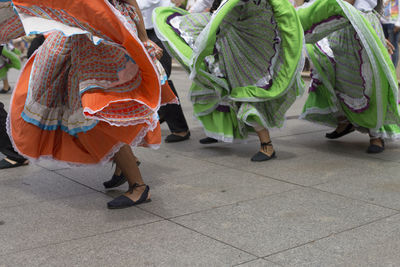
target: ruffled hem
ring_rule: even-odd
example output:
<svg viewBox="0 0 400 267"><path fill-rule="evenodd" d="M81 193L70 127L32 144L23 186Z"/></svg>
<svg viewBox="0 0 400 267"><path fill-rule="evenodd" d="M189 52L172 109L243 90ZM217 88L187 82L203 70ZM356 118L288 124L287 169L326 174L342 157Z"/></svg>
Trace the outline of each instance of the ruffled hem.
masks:
<svg viewBox="0 0 400 267"><path fill-rule="evenodd" d="M56 164L61 167L79 167L95 165L103 165L108 163L112 160L116 153L120 150L122 146L127 144L123 142L119 142L114 145L98 162L92 163L81 163L73 162L55 158L51 155L42 155L36 158L32 157L21 150L16 145L13 138L10 139L14 148L19 154L28 159L31 163L39 164L44 161L49 161ZM156 150L160 148L160 143L148 143L144 140L146 136L149 131L152 131L150 126L148 127L144 127L137 135L129 145L134 148L134 147L143 146L151 148ZM11 126L10 119L10 115L7 118L7 132L9 136L12 136Z"/></svg>

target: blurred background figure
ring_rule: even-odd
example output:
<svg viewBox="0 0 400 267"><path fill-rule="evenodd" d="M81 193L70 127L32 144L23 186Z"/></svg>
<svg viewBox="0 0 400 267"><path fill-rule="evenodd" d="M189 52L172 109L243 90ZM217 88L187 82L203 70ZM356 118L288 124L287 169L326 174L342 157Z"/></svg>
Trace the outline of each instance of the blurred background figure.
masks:
<svg viewBox="0 0 400 267"><path fill-rule="evenodd" d="M0 78L3 82L3 87L0 91L1 94L5 94L11 91L11 87L8 81L8 71L12 68L18 69L18 71L21 67L21 62L18 56L18 54L20 54L18 50L16 49L11 45L6 45L8 46L0 46Z"/></svg>
<svg viewBox="0 0 400 267"><path fill-rule="evenodd" d="M193 5L189 8L186 9L190 11L188 12L195 13L208 12L212 6L214 1L212 0L196 0Z"/></svg>
<svg viewBox="0 0 400 267"><path fill-rule="evenodd" d="M0 152L6 156L6 157L1 160L0 161L0 169L4 169L22 166L28 164L28 160L16 152L13 147L9 137L7 133L6 127L7 113L4 108L4 104L0 102Z"/></svg>
<svg viewBox="0 0 400 267"><path fill-rule="evenodd" d="M178 0L173 3L169 0L136 0L142 13L147 34L150 40L151 40L164 50L163 56L160 61L168 77L168 84L174 93L178 98L178 95L173 83L169 78L170 78L172 67L172 58L165 49L162 43L156 35L152 20L152 13L155 8L163 6L171 6L175 5L179 6L183 3L179 0ZM177 104L168 104L159 108L160 123L166 122L171 132L171 134L166 137L165 142L170 143L183 141L189 139L190 133L181 105Z"/></svg>
<svg viewBox="0 0 400 267"><path fill-rule="evenodd" d="M4 169L9 168L16 167L28 164L28 161L14 150L9 137L7 133L6 120L7 122L7 113L4 108L4 104L0 102L0 152L6 156L6 157L0 160L0 169ZM6 56L0 56L0 69L0 73L3 73L8 59ZM7 92L11 89L7 79L2 82L4 82L4 87L2 91L8 86ZM0 46L0 55L4 52L4 46Z"/></svg>
<svg viewBox="0 0 400 267"><path fill-rule="evenodd" d="M27 58L29 59L38 48L43 44L45 40L45 36L41 34L39 34L35 36L34 37L31 41L27 52Z"/></svg>
<svg viewBox="0 0 400 267"><path fill-rule="evenodd" d="M399 44L398 46L399 40L400 27L399 4L399 0L386 0L384 3L384 13L381 19L385 36L385 38L389 40L392 45L393 45L394 49L392 56L393 65L394 64L396 68L398 64L399 54Z"/></svg>

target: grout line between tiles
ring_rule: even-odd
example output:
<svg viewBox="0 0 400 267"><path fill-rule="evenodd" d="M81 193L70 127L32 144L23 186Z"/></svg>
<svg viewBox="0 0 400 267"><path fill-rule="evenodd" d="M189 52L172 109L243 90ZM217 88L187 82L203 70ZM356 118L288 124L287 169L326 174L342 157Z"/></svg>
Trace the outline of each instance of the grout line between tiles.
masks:
<svg viewBox="0 0 400 267"><path fill-rule="evenodd" d="M29 248L23 249L16 251L0 254L1 257L9 255L12 255L27 251L39 249L48 247L62 244L67 243L73 241L77 241L97 236L116 232L123 230L127 230L132 229L138 227L144 226L165 221L164 219L154 221L140 224L132 226L126 227L121 228L103 232L98 233L90 235L74 238L57 242L51 243L49 243L45 245Z"/></svg>
<svg viewBox="0 0 400 267"><path fill-rule="evenodd" d="M281 250L262 257L263 258L267 258L281 253L295 249L316 242L326 239L330 237L338 235L347 232L366 226L377 222L382 221L394 216L399 215L399 213L395 213L393 214L376 219L353 227L336 232L330 234L323 237L318 238L308 242L294 246L293 247Z"/></svg>

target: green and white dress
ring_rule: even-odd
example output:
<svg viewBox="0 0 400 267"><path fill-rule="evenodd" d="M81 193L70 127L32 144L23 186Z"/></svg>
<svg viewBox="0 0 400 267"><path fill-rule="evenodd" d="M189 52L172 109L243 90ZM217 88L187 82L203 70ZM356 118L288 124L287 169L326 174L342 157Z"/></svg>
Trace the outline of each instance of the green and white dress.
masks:
<svg viewBox="0 0 400 267"><path fill-rule="evenodd" d="M189 73L193 83L190 89L190 98L193 104L195 116L201 121L207 136L230 143L236 139L244 139L255 129L279 127L283 126L286 112L305 87L300 74L304 64L303 50L304 34L296 11L288 0L263 0L251 1L229 0L223 2L213 14L207 13L190 14L178 8L157 8L153 14L154 23L158 35L171 55L175 57Z"/></svg>
<svg viewBox="0 0 400 267"><path fill-rule="evenodd" d="M344 116L359 130L363 132L369 132L372 136L387 139L395 139L400 137L400 121L398 97L398 84L395 70L384 43L384 37L378 17L374 12L364 13L359 11L350 4L341 0L317 0L311 4L297 10L304 29L309 57L313 64L312 81L309 91L309 95L301 117L306 120L328 125L335 127L338 123L338 118Z"/></svg>
<svg viewBox="0 0 400 267"><path fill-rule="evenodd" d="M18 71L21 67L21 64L20 60L16 54L10 51L7 47L8 46L4 46L1 52L0 57L0 80L4 80L7 76L8 71L12 68L18 69Z"/></svg>

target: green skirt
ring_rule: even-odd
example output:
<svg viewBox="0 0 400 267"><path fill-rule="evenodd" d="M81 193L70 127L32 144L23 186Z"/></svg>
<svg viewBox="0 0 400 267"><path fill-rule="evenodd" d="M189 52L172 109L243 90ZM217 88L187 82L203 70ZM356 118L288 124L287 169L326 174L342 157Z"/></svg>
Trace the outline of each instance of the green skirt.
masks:
<svg viewBox="0 0 400 267"><path fill-rule="evenodd" d="M374 12L362 13L346 2L339 0L317 0L312 4L297 10L305 32L308 55L313 64L312 79L308 97L301 118L311 121L332 126L336 126L340 117L345 117L361 131L370 133L372 136L390 139L400 138L400 119L398 101L398 85L395 70L386 48L383 43L385 39L378 17Z"/></svg>
<svg viewBox="0 0 400 267"><path fill-rule="evenodd" d="M208 13L190 14L178 8L157 8L153 14L153 18L158 35L171 55L177 59L189 73L193 82L189 93L193 106L195 115L201 122L207 136L228 142L238 139L245 139L254 128L270 128L283 126L286 112L305 87L301 77L301 72L304 63L303 42L304 44L303 31L296 11L288 0L250 1L229 0L222 3L216 12L212 14Z"/></svg>
<svg viewBox="0 0 400 267"><path fill-rule="evenodd" d="M21 63L17 55L14 53L10 51L5 47L4 47L0 56L0 80L6 79L8 71L12 68L19 69L17 70L21 69Z"/></svg>

